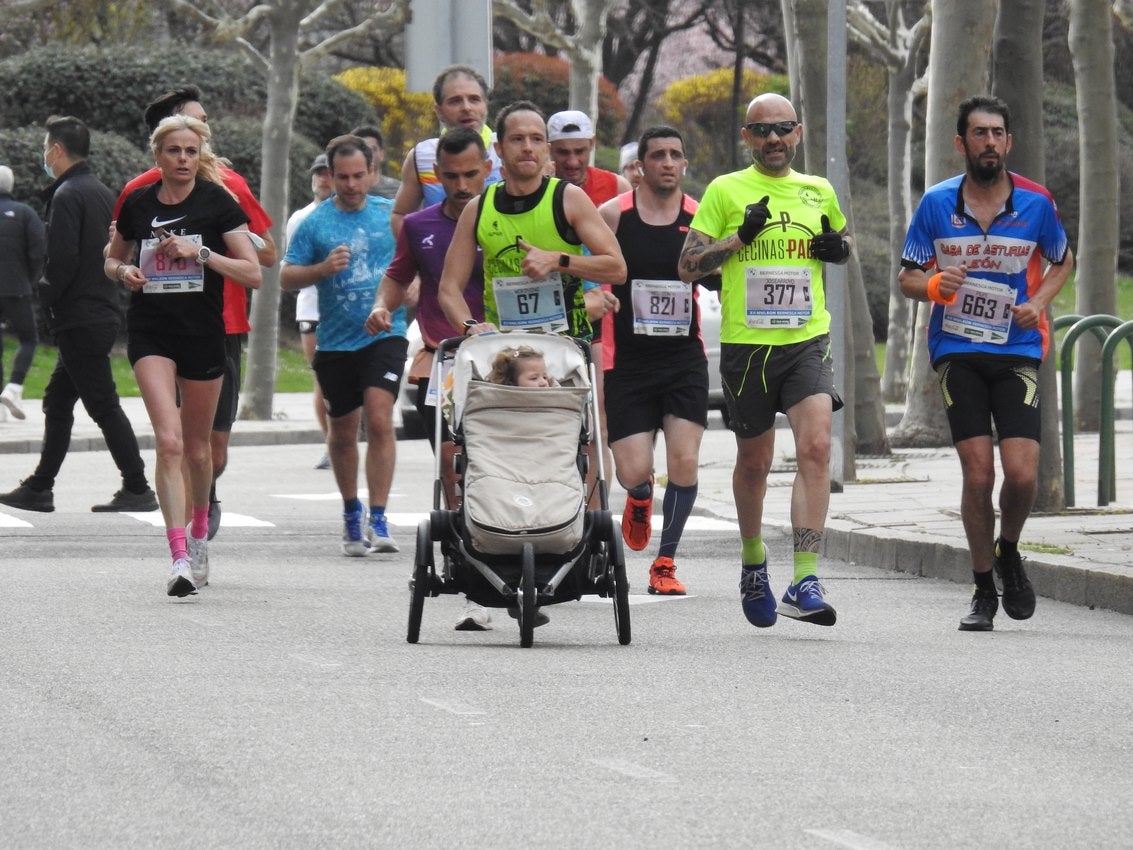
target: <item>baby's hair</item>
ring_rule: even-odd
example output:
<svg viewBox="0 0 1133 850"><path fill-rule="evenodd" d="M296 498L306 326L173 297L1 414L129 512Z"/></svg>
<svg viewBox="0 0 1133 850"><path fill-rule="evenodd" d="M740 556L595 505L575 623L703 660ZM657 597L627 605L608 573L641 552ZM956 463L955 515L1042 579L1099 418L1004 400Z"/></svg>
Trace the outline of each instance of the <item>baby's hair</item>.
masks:
<svg viewBox="0 0 1133 850"><path fill-rule="evenodd" d="M498 384L516 386L522 366L533 360L543 360L544 356L541 351L525 345L514 348L507 348L498 352L494 358L491 371L488 376L488 381Z"/></svg>

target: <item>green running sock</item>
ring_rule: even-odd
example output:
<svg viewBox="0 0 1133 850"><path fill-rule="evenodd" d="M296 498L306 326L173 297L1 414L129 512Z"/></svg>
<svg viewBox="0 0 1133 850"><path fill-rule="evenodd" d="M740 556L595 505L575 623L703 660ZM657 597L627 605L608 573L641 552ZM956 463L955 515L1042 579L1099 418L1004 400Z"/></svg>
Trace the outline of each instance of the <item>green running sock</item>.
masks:
<svg viewBox="0 0 1133 850"><path fill-rule="evenodd" d="M818 557L817 553L807 552L794 552L794 571L793 584L797 584L805 578L809 576L817 576L817 570Z"/></svg>
<svg viewBox="0 0 1133 850"><path fill-rule="evenodd" d="M746 565L756 565L764 563L767 557L766 550L762 537L760 536L753 538L741 538L742 548L742 563Z"/></svg>

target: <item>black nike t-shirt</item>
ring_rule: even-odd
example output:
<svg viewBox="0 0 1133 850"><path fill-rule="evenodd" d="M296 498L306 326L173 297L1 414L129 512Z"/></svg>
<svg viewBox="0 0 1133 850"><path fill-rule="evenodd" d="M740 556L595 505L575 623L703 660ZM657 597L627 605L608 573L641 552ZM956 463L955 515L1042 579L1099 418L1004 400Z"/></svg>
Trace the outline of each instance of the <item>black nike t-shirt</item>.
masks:
<svg viewBox="0 0 1133 850"><path fill-rule="evenodd" d="M137 189L123 203L116 226L123 239L135 243L137 254L135 261L150 281L143 290L132 293L127 316L127 331L195 336L224 335L223 308L223 277L208 266L201 266L195 258L170 260L155 250L158 230L163 229L177 236L189 238L219 254L227 253L223 235L248 222L247 216L223 187L199 178L191 194L179 204L164 204L156 198L161 182Z"/></svg>

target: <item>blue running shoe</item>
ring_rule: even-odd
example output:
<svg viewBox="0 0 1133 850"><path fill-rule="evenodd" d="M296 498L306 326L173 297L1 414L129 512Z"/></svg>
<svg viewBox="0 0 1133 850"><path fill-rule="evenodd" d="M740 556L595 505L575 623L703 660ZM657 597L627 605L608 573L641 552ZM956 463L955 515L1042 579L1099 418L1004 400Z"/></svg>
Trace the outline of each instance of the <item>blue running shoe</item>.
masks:
<svg viewBox="0 0 1133 850"><path fill-rule="evenodd" d="M836 611L824 599L824 590L815 576L811 575L788 587L778 607L778 613L790 618L825 626L833 626L836 621Z"/></svg>
<svg viewBox="0 0 1133 850"><path fill-rule="evenodd" d="M370 546L363 534L363 525L365 517L364 508L353 511L343 513L344 528L342 538L342 550L344 555L352 557L362 557L368 554Z"/></svg>
<svg viewBox="0 0 1133 850"><path fill-rule="evenodd" d="M366 534L371 552L398 552L399 548L389 532L385 515L379 516L371 514Z"/></svg>
<svg viewBox="0 0 1133 850"><path fill-rule="evenodd" d="M768 628L775 624L777 617L774 597L767 573L767 565L765 561L757 565L743 565L741 571L740 589L741 595L741 604L745 615L751 624L760 628Z"/></svg>

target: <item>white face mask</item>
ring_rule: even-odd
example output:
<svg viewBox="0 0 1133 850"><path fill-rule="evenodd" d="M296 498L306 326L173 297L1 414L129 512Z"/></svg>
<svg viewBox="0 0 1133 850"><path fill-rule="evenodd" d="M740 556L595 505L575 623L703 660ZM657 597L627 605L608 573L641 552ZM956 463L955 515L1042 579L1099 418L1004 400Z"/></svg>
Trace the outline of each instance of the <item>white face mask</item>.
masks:
<svg viewBox="0 0 1133 850"><path fill-rule="evenodd" d="M43 168L47 176L52 179L55 179L55 176L51 167L48 163L47 158L47 154L45 151L43 159Z"/></svg>

